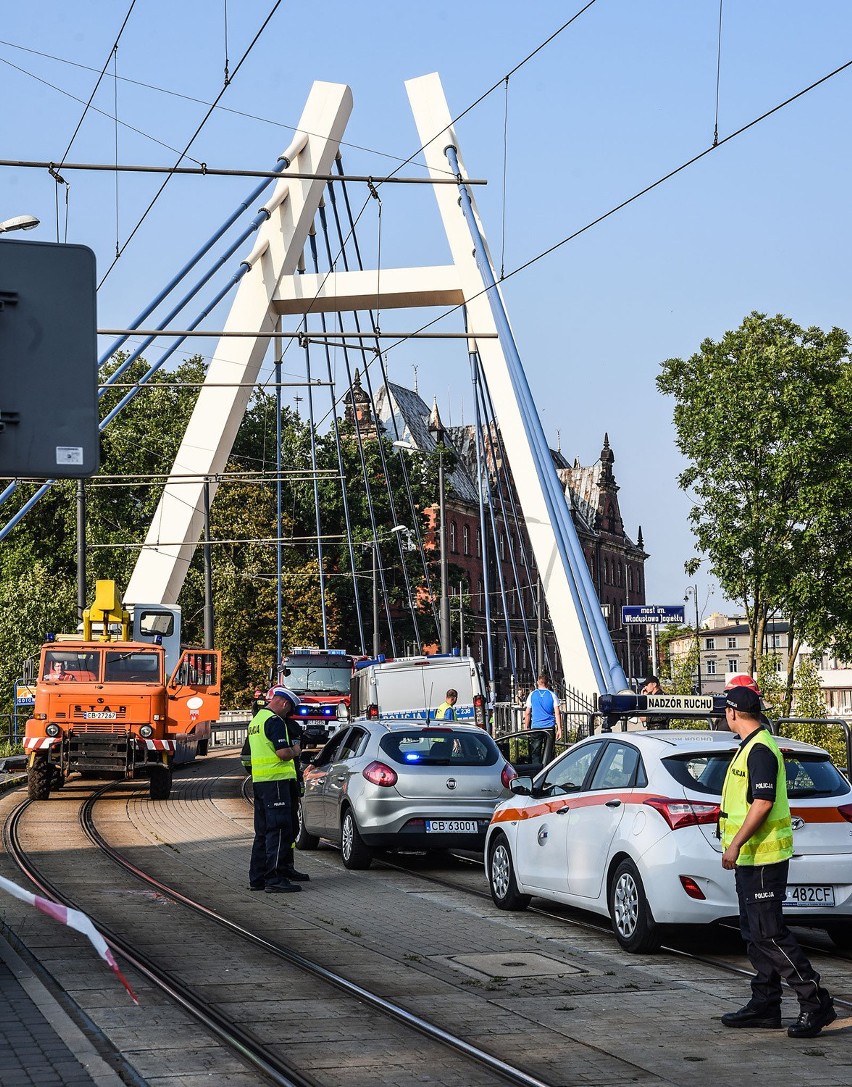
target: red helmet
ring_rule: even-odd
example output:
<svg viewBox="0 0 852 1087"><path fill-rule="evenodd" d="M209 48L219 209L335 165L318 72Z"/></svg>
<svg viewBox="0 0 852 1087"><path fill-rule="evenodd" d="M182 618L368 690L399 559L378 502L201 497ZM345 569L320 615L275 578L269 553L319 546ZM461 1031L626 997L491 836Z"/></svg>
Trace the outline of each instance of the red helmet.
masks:
<svg viewBox="0 0 852 1087"><path fill-rule="evenodd" d="M724 690L726 691L736 687L745 687L753 691L760 697L761 693L755 680L752 676L746 673L740 673L730 677L725 686Z"/></svg>

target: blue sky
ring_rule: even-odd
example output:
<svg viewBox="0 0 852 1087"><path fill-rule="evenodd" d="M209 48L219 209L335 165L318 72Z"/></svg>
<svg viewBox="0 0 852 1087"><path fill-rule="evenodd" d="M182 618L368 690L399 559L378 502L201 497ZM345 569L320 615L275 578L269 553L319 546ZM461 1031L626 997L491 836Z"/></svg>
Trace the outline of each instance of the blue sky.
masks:
<svg viewBox="0 0 852 1087"><path fill-rule="evenodd" d="M654 384L661 360L692 354L706 336L717 339L752 310L784 313L800 324L850 328L849 118L851 68L507 282L503 292L548 439L586 464L597 458L605 430L610 435L627 532L644 529L649 603L680 603L686 586L682 563L695 552L687 520L690 503L675 482L682 463L674 445L670 404ZM718 0L599 0L509 80L465 116L457 128L469 173L490 182L475 194L493 255L511 271L712 144L715 115ZM330 0L322 6L282 2L189 153L210 166L267 170L287 144L314 78L351 84L355 103L343 157L348 173L382 175L419 146L403 81L438 70L453 114L461 113L582 6L541 0L419 4L378 0L367 6ZM224 0L136 0L118 47L116 83L111 63L92 104L109 116L88 110L66 160L103 163L120 162L171 165L223 85L225 33ZM0 35L3 159L57 161L64 155L131 2L34 0L5 10ZM845 0L723 0L718 136L723 137L852 58L852 6ZM112 270L99 293L99 325L123 328L255 185L247 179L174 179ZM130 175L114 176L69 171L67 231L62 188L58 235L94 249L102 276L161 183L159 177ZM399 187L382 191L382 253L387 265L443 262L447 257L432 193ZM464 347L410 343L388 354L391 379L411 386L416 365L421 396L437 396L450 423L470 421L471 394L456 379ZM45 171L1 167L0 219L28 211L43 221L30 238L57 239L56 185ZM274 4L274 0L230 0L227 39L231 73ZM710 577L699 575L702 613L725 606ZM367 250L378 241L375 208L369 208L360 235ZM748 407L749 389L731 388L732 422Z"/></svg>

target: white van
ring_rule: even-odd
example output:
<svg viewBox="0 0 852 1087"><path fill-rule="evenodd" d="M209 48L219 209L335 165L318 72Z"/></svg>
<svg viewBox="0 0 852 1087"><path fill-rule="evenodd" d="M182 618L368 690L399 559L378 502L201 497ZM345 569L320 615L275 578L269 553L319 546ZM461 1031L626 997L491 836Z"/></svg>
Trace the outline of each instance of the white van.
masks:
<svg viewBox="0 0 852 1087"><path fill-rule="evenodd" d="M471 657L435 655L400 658L389 661L370 660L356 663L351 683L351 716L387 719L413 718L429 720L434 718L437 707L444 702L447 690L454 689L459 693L454 710L457 719L471 722L485 728L487 724L485 686L480 665Z"/></svg>

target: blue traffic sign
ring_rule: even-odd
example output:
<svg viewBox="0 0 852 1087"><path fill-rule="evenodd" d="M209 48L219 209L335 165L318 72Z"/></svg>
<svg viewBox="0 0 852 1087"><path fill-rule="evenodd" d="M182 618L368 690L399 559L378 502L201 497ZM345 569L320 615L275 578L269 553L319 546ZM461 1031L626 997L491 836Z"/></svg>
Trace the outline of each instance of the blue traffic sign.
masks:
<svg viewBox="0 0 852 1087"><path fill-rule="evenodd" d="M622 606L622 625L676 625L685 623L685 610L683 605L669 606L639 605Z"/></svg>

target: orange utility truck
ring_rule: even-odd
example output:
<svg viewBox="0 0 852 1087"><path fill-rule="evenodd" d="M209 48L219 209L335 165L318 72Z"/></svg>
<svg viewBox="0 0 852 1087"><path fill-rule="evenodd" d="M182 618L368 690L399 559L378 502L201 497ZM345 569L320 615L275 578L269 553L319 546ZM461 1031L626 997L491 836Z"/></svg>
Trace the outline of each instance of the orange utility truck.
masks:
<svg viewBox="0 0 852 1087"><path fill-rule="evenodd" d="M219 718L221 655L217 650L180 647L180 608L163 605L134 605L131 613L123 608L113 581L97 581L94 605L84 611L82 633L49 635L40 652L32 718L26 724L24 746L28 756L28 794L31 800L44 800L76 770L86 777L123 780L149 778L151 800L165 800L170 794L173 766L207 753L212 724Z"/></svg>

